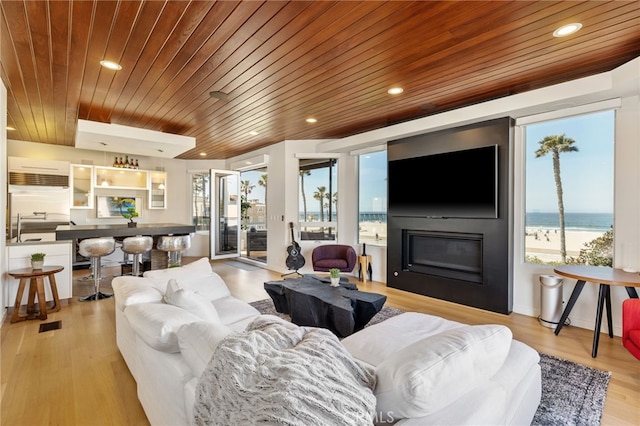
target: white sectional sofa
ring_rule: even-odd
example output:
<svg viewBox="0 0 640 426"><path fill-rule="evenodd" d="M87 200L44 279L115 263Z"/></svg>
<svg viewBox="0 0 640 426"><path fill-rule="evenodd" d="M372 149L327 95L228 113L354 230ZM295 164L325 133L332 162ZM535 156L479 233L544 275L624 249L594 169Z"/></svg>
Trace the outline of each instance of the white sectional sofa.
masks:
<svg viewBox="0 0 640 426"><path fill-rule="evenodd" d="M374 370L377 382L373 391L378 405L372 423L405 425L452 424L458 425L503 424L529 425L540 401L541 381L538 352L511 338L510 329L500 325L471 326L420 313L404 313L358 332L340 341L352 357ZM230 333L242 333L260 313L250 305L232 296L222 279L212 271L208 259L204 258L179 268L148 271L141 277L119 276L112 281L116 306L115 312L117 345L137 384L138 396L151 425L193 425L193 409L198 381L219 343Z"/></svg>

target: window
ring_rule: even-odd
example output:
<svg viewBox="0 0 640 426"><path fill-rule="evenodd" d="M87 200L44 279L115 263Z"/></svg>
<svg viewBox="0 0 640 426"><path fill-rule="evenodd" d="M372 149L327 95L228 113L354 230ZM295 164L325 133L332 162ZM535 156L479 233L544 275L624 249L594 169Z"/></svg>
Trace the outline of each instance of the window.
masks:
<svg viewBox="0 0 640 426"><path fill-rule="evenodd" d="M615 114L613 110L597 112L530 124L523 127L525 140L525 261L533 263L564 264L585 264L605 266L612 266L613 245L614 144L614 124Z"/></svg>
<svg viewBox="0 0 640 426"><path fill-rule="evenodd" d="M193 173L191 176L192 198L192 222L195 226L197 231L208 231L210 226L210 176L209 172L204 172L202 173Z"/></svg>
<svg viewBox="0 0 640 426"><path fill-rule="evenodd" d="M241 227L243 232L241 234L241 256L262 262L267 262L267 220L266 222L268 181L267 166L255 169L243 171L240 174L241 198L242 202L241 207Z"/></svg>
<svg viewBox="0 0 640 426"><path fill-rule="evenodd" d="M387 152L385 150L364 154L359 156L359 242L368 244L383 245L387 245Z"/></svg>
<svg viewBox="0 0 640 426"><path fill-rule="evenodd" d="M300 159L299 174L299 181L300 195L299 200L300 240L336 240L338 192L337 194L337 159Z"/></svg>

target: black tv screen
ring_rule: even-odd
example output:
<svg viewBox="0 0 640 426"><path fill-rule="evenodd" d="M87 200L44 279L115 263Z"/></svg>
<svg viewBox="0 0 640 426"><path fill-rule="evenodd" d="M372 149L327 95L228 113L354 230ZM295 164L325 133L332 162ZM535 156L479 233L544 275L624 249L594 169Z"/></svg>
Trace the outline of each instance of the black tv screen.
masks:
<svg viewBox="0 0 640 426"><path fill-rule="evenodd" d="M497 218L498 168L498 145L491 145L482 147L404 159L388 161L388 209L390 215L437 218Z"/></svg>

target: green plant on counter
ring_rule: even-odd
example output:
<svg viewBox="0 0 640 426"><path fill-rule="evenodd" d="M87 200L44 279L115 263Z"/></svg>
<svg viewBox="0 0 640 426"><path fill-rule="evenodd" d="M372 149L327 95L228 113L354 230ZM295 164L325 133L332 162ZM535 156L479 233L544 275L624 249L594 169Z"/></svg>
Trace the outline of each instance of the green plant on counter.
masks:
<svg viewBox="0 0 640 426"><path fill-rule="evenodd" d="M114 204L119 208L121 216L133 223L133 218L139 216L139 214L136 210L135 205L135 199L131 198L114 198Z"/></svg>
<svg viewBox="0 0 640 426"><path fill-rule="evenodd" d="M35 253L31 254L31 260L34 261L44 261L44 259L46 255L45 253Z"/></svg>
<svg viewBox="0 0 640 426"><path fill-rule="evenodd" d="M340 270L336 268L331 268L329 271L330 277L333 278L339 278L340 276Z"/></svg>

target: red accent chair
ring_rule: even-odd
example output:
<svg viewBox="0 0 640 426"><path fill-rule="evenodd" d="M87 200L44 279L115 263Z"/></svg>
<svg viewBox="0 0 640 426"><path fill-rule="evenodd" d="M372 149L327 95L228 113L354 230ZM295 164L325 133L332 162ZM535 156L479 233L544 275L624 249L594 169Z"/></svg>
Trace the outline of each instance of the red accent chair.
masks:
<svg viewBox="0 0 640 426"><path fill-rule="evenodd" d="M635 357L640 360L640 299L636 298L631 298L623 301L622 310L622 342L624 347Z"/></svg>
<svg viewBox="0 0 640 426"><path fill-rule="evenodd" d="M327 245L321 245L315 248L312 253L312 265L314 271L328 272L331 268L336 268L343 272L352 272L356 264L357 256L355 249L349 245L329 244Z"/></svg>

